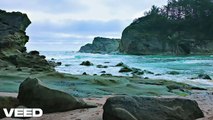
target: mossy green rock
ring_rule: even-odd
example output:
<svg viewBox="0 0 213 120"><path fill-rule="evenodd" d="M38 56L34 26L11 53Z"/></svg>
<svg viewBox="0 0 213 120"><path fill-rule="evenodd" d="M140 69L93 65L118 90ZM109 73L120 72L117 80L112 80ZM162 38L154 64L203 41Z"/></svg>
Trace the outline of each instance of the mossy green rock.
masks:
<svg viewBox="0 0 213 120"><path fill-rule="evenodd" d="M19 91L18 98L21 104L27 107L34 108L41 108L45 113L58 112L66 111L71 110L83 108L96 107L93 105L89 105L82 100L74 97L66 93L48 88L43 85L41 81L35 78L34 79L30 78L28 78L23 82L22 82L19 88Z"/></svg>
<svg viewBox="0 0 213 120"><path fill-rule="evenodd" d="M194 120L198 118L200 118L204 116L201 110L198 106L197 102L192 100L179 98L166 98L146 97L138 97L132 96L134 97L126 96L120 96L118 97L113 97L108 99L105 104L103 108L104 110L103 116L103 120Z"/></svg>

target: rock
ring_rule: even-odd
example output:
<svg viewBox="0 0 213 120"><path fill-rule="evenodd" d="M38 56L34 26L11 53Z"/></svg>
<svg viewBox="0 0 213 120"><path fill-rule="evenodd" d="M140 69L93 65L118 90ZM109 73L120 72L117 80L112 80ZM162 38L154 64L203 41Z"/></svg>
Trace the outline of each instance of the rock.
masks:
<svg viewBox="0 0 213 120"><path fill-rule="evenodd" d="M213 42L211 38L207 38L203 34L202 38L196 37L194 36L202 36L200 35L204 33L201 33L197 35L183 30L183 28L181 32L175 30L171 31L174 26L175 28L175 24L171 25L165 29L165 33L159 32L159 28L163 28L164 30L165 24L163 23L158 23L160 22L156 20L156 17L160 18L162 16L158 16L154 17L147 15L146 17L146 15L142 17L137 19L127 27L123 30L120 46L119 48L121 53L139 55L149 55L158 54L163 55L161 54L172 55L176 55L205 54L210 54L210 56L213 52ZM193 27L194 26L190 26L189 28ZM174 23L177 22L178 21L174 21Z"/></svg>
<svg viewBox="0 0 213 120"><path fill-rule="evenodd" d="M101 74L101 76L112 76L112 74Z"/></svg>
<svg viewBox="0 0 213 120"><path fill-rule="evenodd" d="M212 80L210 76L206 74L199 74L198 77L199 78L203 79Z"/></svg>
<svg viewBox="0 0 213 120"><path fill-rule="evenodd" d="M71 66L71 64L65 64L66 68L67 67Z"/></svg>
<svg viewBox="0 0 213 120"><path fill-rule="evenodd" d="M174 75L179 75L180 73L176 71L169 71L171 72L167 72L167 74Z"/></svg>
<svg viewBox="0 0 213 120"><path fill-rule="evenodd" d="M89 61L84 61L79 65L86 66L94 66L92 65L94 64Z"/></svg>
<svg viewBox="0 0 213 120"><path fill-rule="evenodd" d="M134 71L130 68L128 67L124 67L120 69L119 72L122 72L120 73L125 72L130 72Z"/></svg>
<svg viewBox="0 0 213 120"><path fill-rule="evenodd" d="M97 68L108 68L108 66L101 65L97 65Z"/></svg>
<svg viewBox="0 0 213 120"><path fill-rule="evenodd" d="M22 69L21 68L17 68L17 71L22 71Z"/></svg>
<svg viewBox="0 0 213 120"><path fill-rule="evenodd" d="M87 73L85 72L81 75L87 75Z"/></svg>
<svg viewBox="0 0 213 120"><path fill-rule="evenodd" d="M133 75L143 75L144 73L145 72L140 69L136 68L132 68L133 71L132 72Z"/></svg>
<svg viewBox="0 0 213 120"><path fill-rule="evenodd" d="M210 76L206 74L199 74L197 77L193 78L190 79L201 79L212 80Z"/></svg>
<svg viewBox="0 0 213 120"><path fill-rule="evenodd" d="M142 71L147 74L155 74L153 72L146 70Z"/></svg>
<svg viewBox="0 0 213 120"><path fill-rule="evenodd" d="M62 64L62 62L56 62L57 66L61 66Z"/></svg>
<svg viewBox="0 0 213 120"><path fill-rule="evenodd" d="M106 71L101 71L101 73L106 73Z"/></svg>
<svg viewBox="0 0 213 120"><path fill-rule="evenodd" d="M11 97L1 97L0 95L0 118L4 118L5 116L3 109L4 108L11 109L12 108L16 108L19 104L19 103L18 99Z"/></svg>
<svg viewBox="0 0 213 120"><path fill-rule="evenodd" d="M119 67L121 67L128 66L126 65L122 62L121 62L116 65L114 66Z"/></svg>
<svg viewBox="0 0 213 120"><path fill-rule="evenodd" d="M198 106L197 102L193 100L178 98L165 98L145 97L135 97L122 96L118 97L114 97L107 99L107 100L103 107L104 111L103 116L103 120L196 120L194 119L200 118L204 116L202 112Z"/></svg>
<svg viewBox="0 0 213 120"><path fill-rule="evenodd" d="M0 10L0 59L1 61L0 66L2 66L1 63L5 63L8 65L15 67L27 67L32 69L32 71L55 71L54 69L54 65L49 63L46 59L45 61L45 56L41 55L40 56L38 51L32 51L28 53L27 54L26 48L25 46L29 39L29 37L27 36L25 31L27 27L31 24L31 22L27 16L26 14L23 14L19 12L8 12ZM5 64L4 67L6 67Z"/></svg>
<svg viewBox="0 0 213 120"><path fill-rule="evenodd" d="M39 56L40 53L37 51L30 51L29 54L31 55L35 55Z"/></svg>
<svg viewBox="0 0 213 120"><path fill-rule="evenodd" d="M86 44L86 45L81 47L79 51L79 52L90 53L109 53L118 52L119 48L119 45L120 39L113 39L98 37L94 38L94 39L92 44Z"/></svg>
<svg viewBox="0 0 213 120"><path fill-rule="evenodd" d="M45 112L43 113L60 112L71 110L83 108L85 108L96 107L93 105L89 105L82 100L79 99L74 97L73 96L63 92L45 87L41 81L35 78L34 79L30 78L27 78L26 80L22 82L19 88L18 98L21 105L23 105L29 108L40 108Z"/></svg>
<svg viewBox="0 0 213 120"><path fill-rule="evenodd" d="M46 59L46 56L42 55L39 57L42 59Z"/></svg>
<svg viewBox="0 0 213 120"><path fill-rule="evenodd" d="M10 13L5 11L0 10L0 58L7 57L11 55L18 54L22 52L25 52L26 49L24 45L28 42L29 37L27 36L25 32L26 28L30 25L31 21L28 18L26 14L23 14L19 12L14 12Z"/></svg>

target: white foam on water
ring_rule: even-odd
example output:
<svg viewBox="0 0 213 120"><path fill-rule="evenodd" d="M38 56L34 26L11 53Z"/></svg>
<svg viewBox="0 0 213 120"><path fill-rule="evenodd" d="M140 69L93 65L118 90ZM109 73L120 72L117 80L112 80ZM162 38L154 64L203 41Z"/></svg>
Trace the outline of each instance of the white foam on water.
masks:
<svg viewBox="0 0 213 120"><path fill-rule="evenodd" d="M47 58L54 58L58 61L62 62L62 65L57 67L56 70L60 72L62 72L74 74L81 74L85 72L90 75L97 74L99 75L102 74L101 71L105 71L110 74L118 76L131 76L131 74L127 73L121 73L117 72L119 71L121 67L114 67L117 63L122 62L129 66L129 67L133 67L138 68L142 70L146 70L154 72L156 74L162 74L159 76L157 76L149 74L146 74L142 77L147 77L151 78L171 80L181 82L197 85L209 87L209 86L213 87L213 83L211 81L203 80L192 80L189 78L195 77L199 74L207 74L211 76L213 79L213 57L211 56L191 56L187 57L167 56L146 56L124 55L113 55L103 54L105 55L99 54L83 53L69 52L43 52L41 53L47 56ZM80 63L84 61L89 61L93 63L95 65L88 67L84 66L80 66ZM180 73L179 75L170 75L166 73L171 71L176 71ZM97 68L96 65L100 65L99 64L108 66L108 68ZM66 64L70 64L67 67ZM110 63L105 63L108 62Z"/></svg>

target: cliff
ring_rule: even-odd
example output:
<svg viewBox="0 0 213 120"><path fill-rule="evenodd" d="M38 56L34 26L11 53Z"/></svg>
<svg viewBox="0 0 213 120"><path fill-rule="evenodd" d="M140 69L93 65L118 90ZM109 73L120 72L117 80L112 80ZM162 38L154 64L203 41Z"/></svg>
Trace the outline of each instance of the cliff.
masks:
<svg viewBox="0 0 213 120"><path fill-rule="evenodd" d="M113 39L98 37L94 38L94 39L92 44L86 44L86 45L81 47L79 51L79 52L90 53L109 53L118 52L119 49L120 39Z"/></svg>
<svg viewBox="0 0 213 120"><path fill-rule="evenodd" d="M0 65L1 69L14 69L22 70L21 67L29 68L33 71L54 71L53 63L49 63L46 59L45 61L45 56L43 56L39 55L39 52L35 51L33 51L29 53L26 52L26 49L25 44L28 42L29 38L26 34L25 29L32 23L29 19L26 14L23 14L19 12L8 12L0 10Z"/></svg>
<svg viewBox="0 0 213 120"><path fill-rule="evenodd" d="M159 54L179 55L212 54L213 52L213 36L211 32L213 29L212 23L213 17L213 3L209 0L202 1L202 0L195 1L193 0L178 0L174 1L169 1L167 5L163 7L159 8L154 5L151 10L145 13L143 17L136 19L123 31L121 40L120 49L121 53L142 55Z"/></svg>

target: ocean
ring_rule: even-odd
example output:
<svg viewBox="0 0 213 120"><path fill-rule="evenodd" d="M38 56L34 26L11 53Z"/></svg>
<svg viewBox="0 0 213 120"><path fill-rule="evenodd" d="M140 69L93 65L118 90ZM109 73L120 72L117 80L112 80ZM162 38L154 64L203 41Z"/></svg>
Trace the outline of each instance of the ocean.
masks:
<svg viewBox="0 0 213 120"><path fill-rule="evenodd" d="M99 75L103 74L100 72L104 71L108 74L111 74L115 76L132 76L132 73L119 73L120 67L115 67L116 64L122 62L130 67L138 68L142 70L147 70L152 72L155 74L145 74L140 77L147 77L151 79L163 79L181 82L197 86L208 88L213 88L213 81L209 80L199 79L190 79L197 76L200 74L207 74L213 78L213 55L207 56L171 56L149 55L145 56L127 55L120 55L99 54L83 53L64 51L40 51L41 54L46 56L49 61L54 58L56 62L62 62L61 66L56 67L56 70L63 73L77 74L81 74L85 72L91 75L95 74ZM95 66L81 66L80 63L84 61L88 61L92 62ZM167 73L173 71L181 73L177 75L172 75ZM96 65L105 65L109 68L97 68Z"/></svg>

